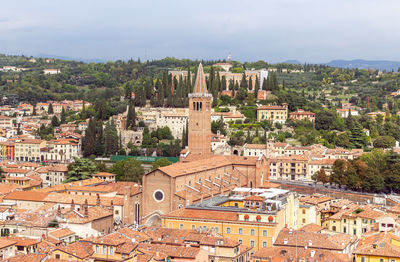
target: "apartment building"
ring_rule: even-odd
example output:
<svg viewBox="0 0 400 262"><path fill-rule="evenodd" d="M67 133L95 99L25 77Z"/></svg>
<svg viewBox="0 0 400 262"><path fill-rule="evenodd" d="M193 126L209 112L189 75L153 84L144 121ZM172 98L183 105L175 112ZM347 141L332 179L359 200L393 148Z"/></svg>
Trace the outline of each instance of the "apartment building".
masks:
<svg viewBox="0 0 400 262"><path fill-rule="evenodd" d="M37 139L23 138L19 138L15 139L15 160L20 161L40 162L40 157L41 156L40 149L46 145L46 141Z"/></svg>
<svg viewBox="0 0 400 262"><path fill-rule="evenodd" d="M283 156L269 159L269 175L270 179L277 180L295 180L312 181L311 177L309 176L308 165L309 158L304 155L294 155L289 157Z"/></svg>

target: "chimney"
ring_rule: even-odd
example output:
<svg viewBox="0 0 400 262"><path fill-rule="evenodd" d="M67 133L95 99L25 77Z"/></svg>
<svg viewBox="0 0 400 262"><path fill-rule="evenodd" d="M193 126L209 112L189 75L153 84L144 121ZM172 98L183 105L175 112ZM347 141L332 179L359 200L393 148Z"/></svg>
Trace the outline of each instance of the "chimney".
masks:
<svg viewBox="0 0 400 262"><path fill-rule="evenodd" d="M75 208L74 200L72 198L71 205L71 210L73 211Z"/></svg>
<svg viewBox="0 0 400 262"><path fill-rule="evenodd" d="M61 210L60 205L58 205L57 214L57 216L61 216Z"/></svg>
<svg viewBox="0 0 400 262"><path fill-rule="evenodd" d="M99 194L97 192L96 196L97 195L96 205L99 206L100 206L100 202L101 203Z"/></svg>
<svg viewBox="0 0 400 262"><path fill-rule="evenodd" d="M315 250L311 250L310 255L312 259L315 255Z"/></svg>
<svg viewBox="0 0 400 262"><path fill-rule="evenodd" d="M311 248L312 244L312 240L309 240L308 242L308 246L310 246Z"/></svg>
<svg viewBox="0 0 400 262"><path fill-rule="evenodd" d="M88 217L88 203L87 199L85 199L84 208L83 206L84 210L84 216L87 217Z"/></svg>

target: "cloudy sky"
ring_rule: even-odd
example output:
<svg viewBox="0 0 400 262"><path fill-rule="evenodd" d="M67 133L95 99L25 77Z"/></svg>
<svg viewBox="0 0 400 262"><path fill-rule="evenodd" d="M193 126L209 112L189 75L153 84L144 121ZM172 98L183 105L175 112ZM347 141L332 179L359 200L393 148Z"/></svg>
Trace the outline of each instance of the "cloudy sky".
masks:
<svg viewBox="0 0 400 262"><path fill-rule="evenodd" d="M204 0L200 1L190 0L111 0L13 0L2 2L0 8L0 53L33 55L46 54L86 59L117 59L142 58L155 59L170 56L181 58L208 59L225 59L230 52L234 60L247 61L263 60L274 62L296 59L302 62L326 62L333 59L380 59L400 61L399 45L400 41L400 1L378 0L275 0Z"/></svg>

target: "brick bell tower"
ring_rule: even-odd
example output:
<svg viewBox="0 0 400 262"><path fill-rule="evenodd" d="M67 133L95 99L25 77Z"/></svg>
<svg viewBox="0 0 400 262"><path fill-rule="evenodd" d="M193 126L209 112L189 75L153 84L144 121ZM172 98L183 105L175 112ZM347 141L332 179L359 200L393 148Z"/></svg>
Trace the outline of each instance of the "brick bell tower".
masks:
<svg viewBox="0 0 400 262"><path fill-rule="evenodd" d="M211 154L211 117L212 95L208 93L204 74L202 65L200 62L198 69L193 93L189 93L189 122L188 145L190 154L200 154L206 156Z"/></svg>

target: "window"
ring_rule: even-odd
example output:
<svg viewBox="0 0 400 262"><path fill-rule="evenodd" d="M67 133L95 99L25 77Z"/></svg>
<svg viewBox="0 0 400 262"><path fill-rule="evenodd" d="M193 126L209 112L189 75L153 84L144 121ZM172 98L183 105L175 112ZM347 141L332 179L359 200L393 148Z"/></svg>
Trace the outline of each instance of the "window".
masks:
<svg viewBox="0 0 400 262"><path fill-rule="evenodd" d="M100 246L96 245L96 252L98 255L99 251L99 247Z"/></svg>
<svg viewBox="0 0 400 262"><path fill-rule="evenodd" d="M243 234L243 229L241 228L239 228L239 234Z"/></svg>
<svg viewBox="0 0 400 262"><path fill-rule="evenodd" d="M396 260L395 259L391 259L390 262L396 262Z"/></svg>
<svg viewBox="0 0 400 262"><path fill-rule="evenodd" d="M229 235L231 231L229 227L226 229L226 231Z"/></svg>
<svg viewBox="0 0 400 262"><path fill-rule="evenodd" d="M302 214L306 214L306 210L304 208L302 211Z"/></svg>
<svg viewBox="0 0 400 262"><path fill-rule="evenodd" d="M353 235L356 235L357 234L357 230L355 229L353 229Z"/></svg>
<svg viewBox="0 0 400 262"><path fill-rule="evenodd" d="M267 236L267 230L263 230L263 236Z"/></svg>
<svg viewBox="0 0 400 262"><path fill-rule="evenodd" d="M384 260L385 259L381 258L380 257L379 262L384 262Z"/></svg>
<svg viewBox="0 0 400 262"><path fill-rule="evenodd" d="M264 240L262 244L263 248L267 247L267 242L265 241Z"/></svg>
<svg viewBox="0 0 400 262"><path fill-rule="evenodd" d="M103 254L107 254L107 248L104 244L103 247Z"/></svg>
<svg viewBox="0 0 400 262"><path fill-rule="evenodd" d="M111 246L110 249L110 254L113 255L114 253L114 247Z"/></svg>
<svg viewBox="0 0 400 262"><path fill-rule="evenodd" d="M347 228L345 226L343 229L343 233L346 233L347 232Z"/></svg>
<svg viewBox="0 0 400 262"><path fill-rule="evenodd" d="M182 224L180 224L180 229L184 229L184 225Z"/></svg>
<svg viewBox="0 0 400 262"><path fill-rule="evenodd" d="M242 243L244 242L240 239L238 240L241 245Z"/></svg>
<svg viewBox="0 0 400 262"><path fill-rule="evenodd" d="M253 240L250 241L250 246L253 247L255 246L255 241Z"/></svg>
<svg viewBox="0 0 400 262"><path fill-rule="evenodd" d="M253 229L251 229L251 235L254 235L255 234L255 230Z"/></svg>
<svg viewBox="0 0 400 262"><path fill-rule="evenodd" d="M354 225L358 224L357 223L356 219L355 221L354 219Z"/></svg>
<svg viewBox="0 0 400 262"><path fill-rule="evenodd" d="M195 225L192 225L191 227L192 229L196 229Z"/></svg>
<svg viewBox="0 0 400 262"><path fill-rule="evenodd" d="M302 221L303 224L306 223L306 219L303 218Z"/></svg>
<svg viewBox="0 0 400 262"><path fill-rule="evenodd" d="M344 223L348 222L346 221L348 220L344 219Z"/></svg>
<svg viewBox="0 0 400 262"><path fill-rule="evenodd" d="M55 259L60 259L60 254L55 254Z"/></svg>
<svg viewBox="0 0 400 262"><path fill-rule="evenodd" d="M153 196L153 198L157 201L155 202L160 202L164 200L164 195L163 191L159 189L159 190L154 191Z"/></svg>

